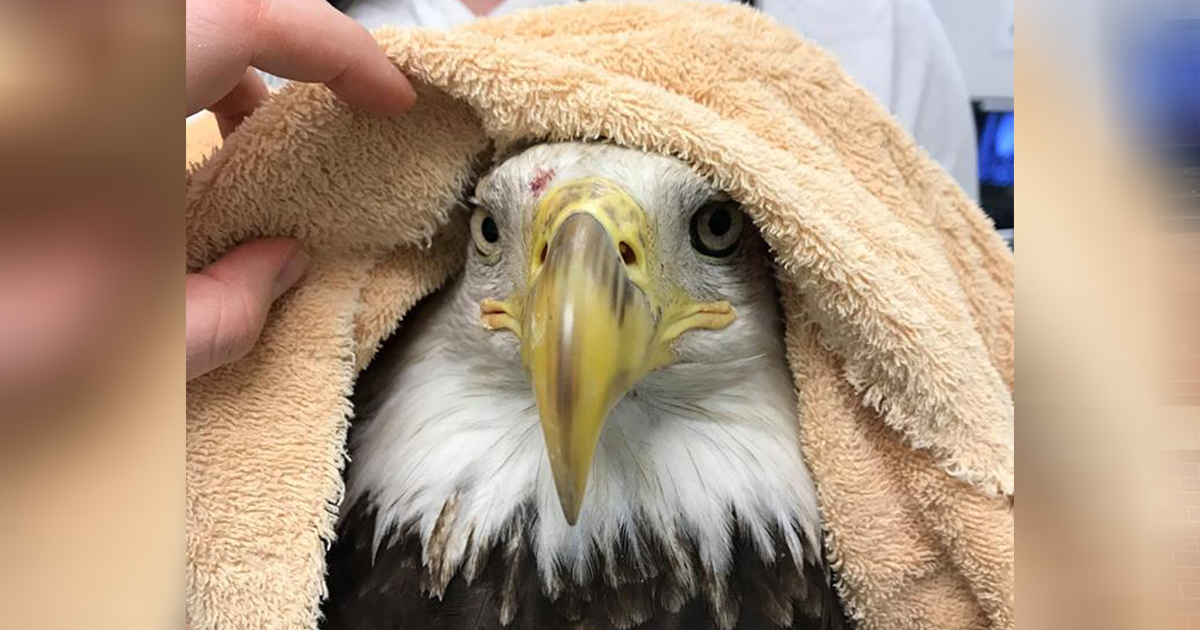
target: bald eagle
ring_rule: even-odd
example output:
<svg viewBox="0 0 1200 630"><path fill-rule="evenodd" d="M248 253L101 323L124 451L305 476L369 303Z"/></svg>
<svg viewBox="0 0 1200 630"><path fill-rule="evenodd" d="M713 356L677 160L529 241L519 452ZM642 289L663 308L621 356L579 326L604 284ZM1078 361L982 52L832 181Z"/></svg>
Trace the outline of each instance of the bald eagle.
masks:
<svg viewBox="0 0 1200 630"><path fill-rule="evenodd" d="M351 438L346 496L335 543L329 552L328 596L323 609L326 629L842 628L846 623L823 554L815 489L798 444L796 393L784 351L783 326L767 248L736 202L679 159L605 144L572 142L534 145L496 165L475 187L465 270L418 308L362 377L356 393L357 420Z"/></svg>

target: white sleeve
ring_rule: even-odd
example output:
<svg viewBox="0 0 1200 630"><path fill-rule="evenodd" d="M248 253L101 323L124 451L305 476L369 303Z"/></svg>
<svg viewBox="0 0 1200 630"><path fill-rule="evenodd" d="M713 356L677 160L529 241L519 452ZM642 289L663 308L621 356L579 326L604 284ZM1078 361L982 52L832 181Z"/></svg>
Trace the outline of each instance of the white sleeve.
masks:
<svg viewBox="0 0 1200 630"><path fill-rule="evenodd" d="M974 119L964 76L940 21L927 0L758 0L758 7L832 53L851 76L876 97L928 153L951 174L972 199L978 199L977 145Z"/></svg>
<svg viewBox="0 0 1200 630"><path fill-rule="evenodd" d="M912 134L918 143L949 172L972 199L979 200L978 153L975 124L965 77L940 21L927 0L901 0L896 3L896 41L893 91L889 109Z"/></svg>

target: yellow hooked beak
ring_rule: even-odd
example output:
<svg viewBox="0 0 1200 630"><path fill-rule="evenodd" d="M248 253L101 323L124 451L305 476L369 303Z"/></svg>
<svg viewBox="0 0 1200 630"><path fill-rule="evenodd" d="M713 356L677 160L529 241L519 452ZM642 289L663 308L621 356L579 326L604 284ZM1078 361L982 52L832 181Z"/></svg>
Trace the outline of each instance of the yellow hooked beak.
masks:
<svg viewBox="0 0 1200 630"><path fill-rule="evenodd" d="M575 524L581 509L593 458L607 415L628 390L647 373L671 362L670 343L688 329L721 329L733 321L736 313L728 302L699 303L691 300L681 289L665 286L649 272L657 267L644 212L626 192L606 179L586 178L567 182L546 193L536 209L531 240L529 285L524 293L508 301L483 300L483 324L491 330L508 329L520 335L523 362L532 380L550 463L562 509L568 523Z"/></svg>

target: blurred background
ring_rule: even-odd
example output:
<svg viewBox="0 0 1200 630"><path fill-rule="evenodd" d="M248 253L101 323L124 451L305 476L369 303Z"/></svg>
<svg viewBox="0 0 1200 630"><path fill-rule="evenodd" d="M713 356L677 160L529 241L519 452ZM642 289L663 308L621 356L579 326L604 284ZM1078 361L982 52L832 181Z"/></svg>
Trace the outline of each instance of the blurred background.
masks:
<svg viewBox="0 0 1200 630"><path fill-rule="evenodd" d="M1014 90L1015 9L1013 0L931 0L932 6L946 33L963 74L972 111L977 152L979 203L1011 245L1014 241L1014 191L1015 123Z"/></svg>

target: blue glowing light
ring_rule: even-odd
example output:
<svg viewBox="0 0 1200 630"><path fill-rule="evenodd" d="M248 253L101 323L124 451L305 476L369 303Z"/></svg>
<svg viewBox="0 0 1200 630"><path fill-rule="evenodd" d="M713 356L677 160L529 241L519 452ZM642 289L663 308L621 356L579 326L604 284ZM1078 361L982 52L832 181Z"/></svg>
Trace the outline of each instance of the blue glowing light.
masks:
<svg viewBox="0 0 1200 630"><path fill-rule="evenodd" d="M980 180L983 185L1003 187L1010 187L1014 185L1014 112L994 112L986 115L979 150L979 166Z"/></svg>

